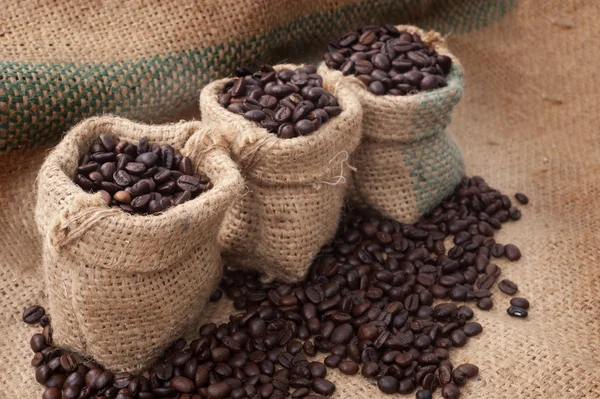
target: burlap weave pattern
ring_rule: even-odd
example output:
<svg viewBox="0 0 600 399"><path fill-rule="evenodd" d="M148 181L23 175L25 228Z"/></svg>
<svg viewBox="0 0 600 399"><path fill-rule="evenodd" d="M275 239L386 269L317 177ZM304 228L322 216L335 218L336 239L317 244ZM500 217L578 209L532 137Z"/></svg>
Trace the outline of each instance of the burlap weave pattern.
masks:
<svg viewBox="0 0 600 399"><path fill-rule="evenodd" d="M206 83L231 73L237 65L259 62L278 62L285 58L281 53L299 54L315 41L320 45L351 27L384 20L411 21L456 32L470 30L499 19L514 6L515 0L404 0L338 0L332 1L280 0L275 7L270 0L241 1L233 0L210 0L201 2L146 0L107 0L97 3L81 0L46 1L24 0L1 2L0 53L0 152L57 142L62 133L86 117L107 113L153 122L178 121L177 114L195 108L199 91Z"/></svg>
<svg viewBox="0 0 600 399"><path fill-rule="evenodd" d="M480 379L468 382L461 390L464 399L565 398L597 399L600 395L600 276L597 235L600 230L600 159L598 82L590 77L599 55L600 41L600 4L592 1L524 1L500 22L469 33L454 30L447 43L465 68L468 89L454 112L450 128L462 150L468 174L481 174L492 185L509 194L523 190L530 198L530 204L522 207L523 219L504 226L497 237L500 242L513 242L522 249L523 258L515 263L501 262L502 276L519 284L519 294L529 299L532 305L528 319L512 319L507 314L508 298L494 289L495 307L488 313L475 308L475 320L483 324L485 331L462 348L451 352L450 358L455 365L468 361L480 366ZM43 390L35 381L28 339L41 328L25 325L21 320L22 309L34 302L47 306L41 269L41 247L33 217L33 184L44 158L44 150L29 150L0 155L0 286L0 398L40 398ZM328 376L338 384L333 398L379 399L390 398L360 376L343 376L335 370L328 370ZM203 319L224 322L233 308L225 301L207 307ZM462 5L456 7L464 18L474 18L479 14L463 12ZM197 337L197 328L189 328L188 338ZM441 17L446 16L449 6L441 7ZM446 19L449 28L441 31L449 34L452 24ZM441 399L439 390L433 398Z"/></svg>
<svg viewBox="0 0 600 399"><path fill-rule="evenodd" d="M362 112L356 98L347 90L325 85L339 100L342 113L321 126L319 130L309 135L290 139L280 139L256 124L228 111L217 102L217 98L228 78L209 84L201 93L200 104L203 121L210 126L223 125L228 129L222 129L231 145L232 156L239 164L249 191L243 199L235 204L226 215L220 235L220 241L225 249L225 256L240 265L260 269L271 277L291 281L304 277L312 259L335 231L346 188L345 177L349 174L346 161L359 143ZM294 69L299 66L283 64L275 67L278 71L285 68Z"/></svg>
<svg viewBox="0 0 600 399"><path fill-rule="evenodd" d="M155 127L138 124L120 118L102 117L84 121L71 130L47 158L38 177L38 196L36 208L36 218L43 241L43 261L49 308L55 324L54 333L56 343L94 358L114 370L137 370L149 364L162 354L166 346L198 318L207 299L221 278L221 264L217 242L218 229L227 206L238 194L243 182L237 168L223 148L215 147L194 160L197 168L212 178L214 188L195 199L154 216L127 215L122 211L106 207L99 195L87 194L72 182L79 158L101 133L110 133L134 143L146 135L152 143L170 144L179 151L191 135L204 129L199 121Z"/></svg>
<svg viewBox="0 0 600 399"><path fill-rule="evenodd" d="M397 25L398 29L420 34L424 42L432 46L438 53L452 58L453 66L447 78L448 87L407 96L374 95L367 91L362 83L353 76L344 77L341 72L332 70L322 62L318 70L329 79L351 89L357 96L363 108L362 141L351 161L357 170L353 172L353 179L359 199L374 207L383 213L404 222L413 222L437 205L440 200L450 194L464 173L463 161L458 148L449 134L445 130L451 119L451 112L462 96L464 84L464 71L457 58L449 51L440 35L434 31L426 32L413 26Z"/></svg>

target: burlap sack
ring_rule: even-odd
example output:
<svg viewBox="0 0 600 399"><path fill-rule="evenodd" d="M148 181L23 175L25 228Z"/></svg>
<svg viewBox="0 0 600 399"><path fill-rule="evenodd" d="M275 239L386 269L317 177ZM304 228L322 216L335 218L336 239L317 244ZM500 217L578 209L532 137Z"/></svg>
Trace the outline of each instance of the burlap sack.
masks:
<svg viewBox="0 0 600 399"><path fill-rule="evenodd" d="M397 25L398 29L420 34L425 42L435 48L438 53L452 57L453 66L447 78L448 86L432 91L406 96L372 95L355 76L345 76L339 71L330 69L322 62L318 71L334 82L350 88L358 98L363 108L362 142L352 157L354 187L359 201L363 201L385 214L403 222L411 223L435 207L440 201L451 193L464 174L464 165L460 150L446 129L451 119L451 112L462 96L464 83L463 69L456 57L448 50L439 34L434 32L426 32L413 26Z"/></svg>
<svg viewBox="0 0 600 399"><path fill-rule="evenodd" d="M209 176L214 184L214 188L194 199L157 215L147 216L126 214L120 210L106 207L98 194L88 194L72 182L79 158L101 133L109 133L134 143L146 135L152 143L170 144L179 151L192 133L200 134L203 130L200 121L161 126L148 126L113 117L90 118L73 128L45 160L37 180L36 222L43 241L43 267L48 299L48 309L52 316L56 344L92 358L113 370L137 371L149 365L161 355L167 346L198 318L208 298L218 283L222 274L217 238L218 228L227 207L242 187L241 177L236 166L223 149L214 144L193 159L195 167ZM209 145L207 139L201 145Z"/></svg>
<svg viewBox="0 0 600 399"><path fill-rule="evenodd" d="M228 78L211 83L201 92L200 104L203 121L208 124L225 126L233 157L238 162L249 192L232 206L226 215L219 237L227 259L233 264L258 269L265 272L267 276L287 281L298 280L304 276L312 260L321 248L334 234L344 199L345 179L348 174L347 161L349 155L359 143L362 112L356 98L346 89L337 90L332 86L324 85L328 90L338 97L342 113L321 126L317 131L309 135L292 139L280 139L255 123L228 111L217 102L217 98ZM285 68L296 69L296 65L278 65L277 70Z"/></svg>

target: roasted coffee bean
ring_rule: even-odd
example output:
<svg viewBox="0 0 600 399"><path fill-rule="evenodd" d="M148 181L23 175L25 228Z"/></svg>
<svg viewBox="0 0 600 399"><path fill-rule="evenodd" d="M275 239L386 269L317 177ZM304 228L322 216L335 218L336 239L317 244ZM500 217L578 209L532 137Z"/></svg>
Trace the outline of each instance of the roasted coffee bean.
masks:
<svg viewBox="0 0 600 399"><path fill-rule="evenodd" d="M515 294L518 290L518 286L513 282L507 279L504 279L498 283L498 288L503 292L509 295L511 295Z"/></svg>
<svg viewBox="0 0 600 399"><path fill-rule="evenodd" d="M528 300L524 298L516 297L514 298L512 298L510 302L511 306L520 308L525 309L529 309L529 307L530 305Z"/></svg>
<svg viewBox="0 0 600 399"><path fill-rule="evenodd" d="M416 399L432 399L432 395L431 391L423 389L416 392Z"/></svg>
<svg viewBox="0 0 600 399"><path fill-rule="evenodd" d="M338 366L342 360L342 358L340 356L336 355L329 355L324 359L324 363L327 367L334 368L338 367Z"/></svg>
<svg viewBox="0 0 600 399"><path fill-rule="evenodd" d="M444 399L458 399L460 396L460 391L457 386L451 383L445 385L442 390L442 395Z"/></svg>
<svg viewBox="0 0 600 399"><path fill-rule="evenodd" d="M467 322L462 328L463 331L467 337L472 337L477 335L482 332L482 327L479 323L475 322Z"/></svg>
<svg viewBox="0 0 600 399"><path fill-rule="evenodd" d="M352 375L358 374L359 368L358 364L353 361L349 360L344 360L339 363L338 368L343 374Z"/></svg>
<svg viewBox="0 0 600 399"><path fill-rule="evenodd" d="M61 399L62 397L62 393L59 387L51 387L46 389L42 395L42 399Z"/></svg>
<svg viewBox="0 0 600 399"><path fill-rule="evenodd" d="M521 193L517 193L516 192L515 197L521 204L526 205L528 204L529 200L527 196L525 194Z"/></svg>
<svg viewBox="0 0 600 399"><path fill-rule="evenodd" d="M477 303L477 305L480 309L485 310L489 310L493 307L493 303L491 299L487 297L480 299Z"/></svg>
<svg viewBox="0 0 600 399"><path fill-rule="evenodd" d="M518 247L513 244L506 244L504 247L504 255L508 260L512 261L516 261L520 259L521 255L521 253Z"/></svg>
<svg viewBox="0 0 600 399"><path fill-rule="evenodd" d="M515 317L524 318L528 316L528 311L525 309L513 306L512 306L507 309L507 313L511 316Z"/></svg>
<svg viewBox="0 0 600 399"><path fill-rule="evenodd" d="M379 389L383 392L387 394L390 394L395 393L398 391L399 383L398 379L392 376L383 376L378 379L377 384Z"/></svg>
<svg viewBox="0 0 600 399"><path fill-rule="evenodd" d="M28 324L33 324L38 323L45 314L45 312L44 308L40 306L35 305L29 307L24 310L23 315L23 321Z"/></svg>
<svg viewBox="0 0 600 399"><path fill-rule="evenodd" d="M311 385L312 390L321 395L328 396L332 394L335 390L335 385L330 381L323 378L316 378L312 380Z"/></svg>
<svg viewBox="0 0 600 399"><path fill-rule="evenodd" d="M34 353L35 352L41 352L46 346L46 341L43 335L39 333L37 333L32 336L30 340L30 346Z"/></svg>

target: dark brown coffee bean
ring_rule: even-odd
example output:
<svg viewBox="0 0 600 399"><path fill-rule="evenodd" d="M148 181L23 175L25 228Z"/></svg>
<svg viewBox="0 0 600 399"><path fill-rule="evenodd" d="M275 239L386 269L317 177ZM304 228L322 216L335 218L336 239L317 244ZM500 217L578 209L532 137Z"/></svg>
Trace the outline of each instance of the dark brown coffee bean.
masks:
<svg viewBox="0 0 600 399"><path fill-rule="evenodd" d="M504 254L507 259L511 261L516 261L520 259L521 255L521 253L518 247L513 244L506 244L504 247Z"/></svg>
<svg viewBox="0 0 600 399"><path fill-rule="evenodd" d="M398 379L394 377L390 376L383 376L378 379L377 384L379 389L383 392L387 394L390 394L395 393L398 391L399 383Z"/></svg>
<svg viewBox="0 0 600 399"><path fill-rule="evenodd" d="M451 383L445 385L442 390L442 395L444 399L458 399L460 396L460 391L457 386Z"/></svg>
<svg viewBox="0 0 600 399"><path fill-rule="evenodd" d="M516 297L511 299L510 304L515 307L518 307L524 309L529 309L529 307L530 305L528 300L524 298Z"/></svg>
<svg viewBox="0 0 600 399"><path fill-rule="evenodd" d="M334 368L338 367L338 366L342 360L342 358L340 356L336 355L329 355L324 359L324 363L327 367Z"/></svg>
<svg viewBox="0 0 600 399"><path fill-rule="evenodd" d="M107 370L106 370L96 378L94 386L99 390L100 390L106 387L111 383L114 376L114 375L111 371Z"/></svg>
<svg viewBox="0 0 600 399"><path fill-rule="evenodd" d="M230 387L227 383L223 382L219 382L208 386L206 393L208 399L222 399L228 396L231 391Z"/></svg>
<svg viewBox="0 0 600 399"><path fill-rule="evenodd" d="M312 390L321 395L330 396L335 390L335 385L331 381L321 378L316 378L312 380L311 385Z"/></svg>
<svg viewBox="0 0 600 399"><path fill-rule="evenodd" d="M472 337L477 335L481 333L482 331L482 327L479 323L475 322L469 322L464 325L462 329L466 336L468 337Z"/></svg>
<svg viewBox="0 0 600 399"><path fill-rule="evenodd" d="M331 342L335 344L347 344L351 339L354 333L352 326L347 323L345 323L335 328L331 334Z"/></svg>
<svg viewBox="0 0 600 399"><path fill-rule="evenodd" d="M480 309L485 310L489 310L493 307L493 303L491 299L486 297L481 299L477 302L477 305Z"/></svg>
<svg viewBox="0 0 600 399"><path fill-rule="evenodd" d="M46 341L43 335L39 333L37 333L32 336L30 340L30 345L33 352L41 352L46 346Z"/></svg>
<svg viewBox="0 0 600 399"><path fill-rule="evenodd" d="M431 391L424 389L417 391L416 395L416 399L432 399L432 396Z"/></svg>
<svg viewBox="0 0 600 399"><path fill-rule="evenodd" d="M68 354L67 354L60 356L60 363L63 369L68 372L72 372L77 368L77 364L75 359L72 355Z"/></svg>
<svg viewBox="0 0 600 399"><path fill-rule="evenodd" d="M178 392L185 393L192 393L195 389L194 382L187 378L182 376L175 376L170 380L170 384L171 388L172 388Z"/></svg>
<svg viewBox="0 0 600 399"><path fill-rule="evenodd" d="M513 282L507 279L504 279L498 283L498 288L503 292L509 295L511 295L515 294L518 290L518 286Z"/></svg>
<svg viewBox="0 0 600 399"><path fill-rule="evenodd" d="M23 321L28 324L33 324L38 323L45 314L45 312L44 308L40 306L35 305L29 307L24 310L23 315Z"/></svg>
<svg viewBox="0 0 600 399"><path fill-rule="evenodd" d="M529 200L527 196L525 194L521 193L517 193L516 192L515 197L521 204L526 205L528 204Z"/></svg>
<svg viewBox="0 0 600 399"><path fill-rule="evenodd" d="M60 399L62 398L62 394L61 390L57 387L50 387L45 390L42 396L42 399Z"/></svg>
<svg viewBox="0 0 600 399"><path fill-rule="evenodd" d="M343 374L352 375L358 374L359 368L358 364L350 360L344 360L339 363L338 368Z"/></svg>

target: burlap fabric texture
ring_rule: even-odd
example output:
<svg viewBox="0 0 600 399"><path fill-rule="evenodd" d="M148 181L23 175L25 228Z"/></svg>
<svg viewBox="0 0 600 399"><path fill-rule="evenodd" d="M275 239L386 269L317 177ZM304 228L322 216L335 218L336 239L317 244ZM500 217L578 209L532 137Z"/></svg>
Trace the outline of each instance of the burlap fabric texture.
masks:
<svg viewBox="0 0 600 399"><path fill-rule="evenodd" d="M37 180L36 222L43 241L43 266L49 312L52 316L56 344L87 356L114 370L136 371L148 366L162 354L167 346L200 316L203 306L221 278L222 268L217 241L218 229L226 209L243 187L239 171L224 149L204 132L200 121L161 126L148 126L113 117L101 117L86 120L73 128L45 160ZM118 209L108 208L98 194L86 193L72 182L80 157L101 133L109 133L134 143L146 135L152 143L169 144L179 151L191 135L203 135L198 147L203 149L201 155L193 158L196 169L208 174L215 187L196 198L157 215L148 216L127 214Z"/></svg>
<svg viewBox="0 0 600 399"><path fill-rule="evenodd" d="M303 277L318 251L334 235L343 203L349 169L347 165L349 154L355 150L360 138L360 126L362 114L359 103L349 90L326 85L326 89L338 97L342 112L339 116L331 119L315 132L306 136L289 139L280 139L255 123L222 107L216 100L228 78L209 84L201 93L200 104L203 121L210 126L227 126L222 130L231 146L232 157L238 162L249 191L227 212L219 238L224 250L224 256L232 264L261 270L269 277L287 281L294 281ZM296 69L296 65L277 65L276 69Z"/></svg>
<svg viewBox="0 0 600 399"><path fill-rule="evenodd" d="M87 117L107 113L154 123L178 120L190 110L196 110L200 89L209 82L232 73L237 66L281 61L292 56L299 57L295 62L307 62L298 55L306 53L308 47L319 48L345 30L361 25L384 21L409 21L447 31L468 31L502 18L514 6L515 0L346 0L326 1L304 0L207 0L198 2L179 0L104 0L95 4L85 0L40 1L36 0L0 0L0 130L0 152L54 143L73 125Z"/></svg>
<svg viewBox="0 0 600 399"><path fill-rule="evenodd" d="M476 321L484 325L483 333L471 339L465 347L451 351L450 359L455 366L466 361L480 366L480 376L461 387L461 399L596 399L600 397L600 270L598 266L600 218L600 143L598 131L600 124L600 88L597 80L590 79L600 54L600 4L596 1L547 0L542 2L529 0L510 1L514 6L502 21L482 27L500 1L431 1L443 25L420 24L450 35L446 40L465 68L468 89L455 109L450 127L464 155L467 175L481 174L490 184L508 194L523 190L530 198L520 221L504 225L496 237L499 242L519 245L524 256L516 263L499 260L502 276L519 284L519 294L532 303L527 320L507 316L508 298L494 288L494 308L486 312L474 307ZM41 328L22 323L22 309L32 304L48 305L41 265L41 246L34 220L33 184L45 156L44 148L0 154L0 323L0 398L40 399L44 388L35 381L35 371L30 362L33 355L28 339ZM342 374L331 368L326 375L338 386L331 399L405 399L410 395L383 395L372 380ZM237 310L225 299L206 307L201 321L225 322ZM74 29L114 28L113 24L95 24L71 23ZM43 126L27 130L31 141L49 133ZM372 21L404 23L406 19L388 15ZM356 27L355 19L336 20L346 31ZM131 14L115 11L111 18L142 17L143 11ZM462 20L481 27L470 32L459 28ZM198 338L197 325L188 329L187 338ZM419 3L393 1L407 9ZM72 13L56 13L54 18L68 19ZM153 10L158 18L167 20L166 14ZM67 7L70 2L55 2L56 6ZM331 3L310 1L326 8ZM22 8L21 2L12 2L15 8ZM442 399L439 389L433 399ZM90 12L90 21L99 17ZM180 29L172 33L184 36Z"/></svg>
<svg viewBox="0 0 600 399"><path fill-rule="evenodd" d="M400 221L411 223L435 207L440 201L451 193L464 174L463 158L457 145L446 129L451 119L451 112L462 96L464 84L463 69L456 57L448 50L439 34L434 32L426 32L413 26L399 25L398 29L420 34L424 42L435 48L438 53L452 57L453 67L447 78L448 86L435 90L406 96L374 95L367 90L362 82L353 76L344 76L341 72L330 69L322 62L318 71L329 80L349 88L358 98L363 109L362 142L352 157L352 163L356 169L352 174L355 191L352 199L363 202Z"/></svg>

